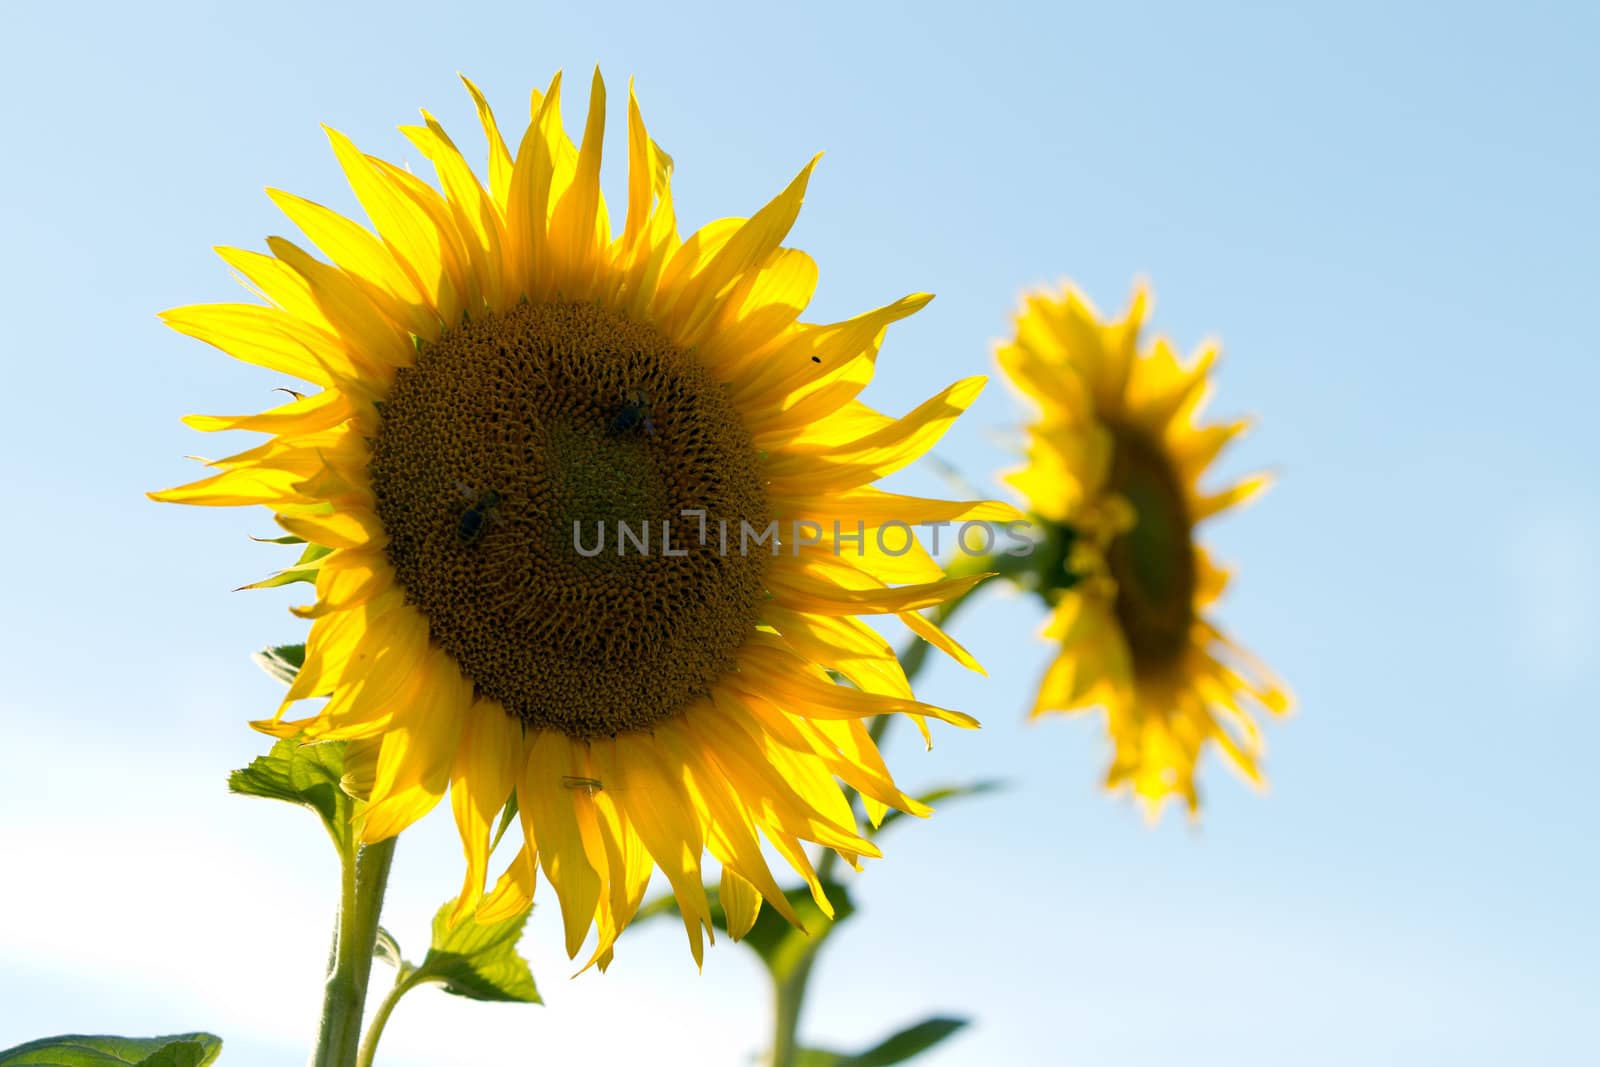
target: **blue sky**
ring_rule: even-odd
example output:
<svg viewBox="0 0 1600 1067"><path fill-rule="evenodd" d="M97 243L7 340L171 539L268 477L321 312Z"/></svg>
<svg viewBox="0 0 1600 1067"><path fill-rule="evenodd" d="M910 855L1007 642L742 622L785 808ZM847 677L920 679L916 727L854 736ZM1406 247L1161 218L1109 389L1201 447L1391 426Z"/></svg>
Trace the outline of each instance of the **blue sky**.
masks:
<svg viewBox="0 0 1600 1067"><path fill-rule="evenodd" d="M1170 818L1154 831L1095 787L1106 751L1090 721L1020 722L1047 656L1034 603L993 593L955 627L990 677L941 666L924 676L928 698L981 716L981 734L939 733L932 754L900 734L889 756L907 784L1002 776L1012 787L899 830L855 890L865 914L822 957L805 1034L849 1049L933 1010L977 1020L926 1064L1474 1064L1570 1059L1589 1048L1600 983L1600 869L1588 807L1599 743L1600 453L1592 427L1600 370L1589 310L1600 263L1594 9L1581 5L1342 5L1294 12L1267 5L815 5L760 13L743 7L519 5L465 9L398 3L9 9L1 80L10 164L0 171L0 308L7 324L0 468L14 517L0 529L7 578L0 910L0 1048L48 1032L217 1030L234 1065L296 1062L312 1030L334 884L332 855L295 811L225 796L222 778L263 743L243 725L277 700L247 652L300 633L284 595L227 592L276 567L263 515L158 507L141 495L189 474L180 456L221 448L178 425L180 414L260 408L276 382L160 327L156 310L239 295L210 245L253 246L288 227L260 191L271 184L353 211L318 122L391 159L415 155L394 129L426 105L464 145L478 145L458 70L477 79L508 123L558 67L569 71L569 125L598 61L617 100L632 74L654 137L676 157L675 195L684 226L751 212L825 149L792 241L822 265L813 318L840 317L921 289L939 299L890 335L869 400L898 414L956 377L985 370L1022 289L1071 276L1109 311L1142 275L1156 291L1155 327L1187 348L1215 335L1225 346L1213 413L1261 417L1222 473L1276 469L1274 492L1206 537L1239 572L1220 620L1292 683L1300 712L1269 731L1271 792L1260 797L1212 763L1202 827ZM744 950L719 944L698 977L675 928L631 933L612 972L569 981L551 906L537 910L526 945L548 1007L484 1007L428 991L408 999L389 1031L383 1063L741 1063L765 1042L766 990ZM453 829L441 812L402 841L386 924L413 948L458 876ZM1008 464L1019 410L997 380L937 452L981 485ZM621 190L620 109L613 108L607 188ZM941 488L930 472L901 485Z"/></svg>

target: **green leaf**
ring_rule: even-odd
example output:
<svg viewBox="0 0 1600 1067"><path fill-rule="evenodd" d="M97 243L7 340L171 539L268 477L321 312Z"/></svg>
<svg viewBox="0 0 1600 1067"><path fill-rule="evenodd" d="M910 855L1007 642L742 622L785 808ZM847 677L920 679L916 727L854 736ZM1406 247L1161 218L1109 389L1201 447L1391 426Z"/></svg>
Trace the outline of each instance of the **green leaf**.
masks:
<svg viewBox="0 0 1600 1067"><path fill-rule="evenodd" d="M406 966L401 949L396 939L380 925L377 931L375 946L373 955L375 960L385 962L393 966L397 969L402 969Z"/></svg>
<svg viewBox="0 0 1600 1067"><path fill-rule="evenodd" d="M446 992L482 1001L542 1003L527 961L517 953L516 947L528 918L528 912L497 923L478 924L472 912L463 916L452 929L448 921L456 901L449 901L434 916L432 943L427 955L412 977L415 982L429 981L442 984Z"/></svg>
<svg viewBox="0 0 1600 1067"><path fill-rule="evenodd" d="M0 1052L0 1067L183 1067L203 1067L214 1062L222 1049L221 1039L208 1033L196 1032L162 1037L138 1039L108 1036L65 1035L41 1039Z"/></svg>
<svg viewBox="0 0 1600 1067"><path fill-rule="evenodd" d="M844 1058L841 1054L821 1049L802 1048L796 1050L793 1062L795 1067L838 1067L843 1062Z"/></svg>
<svg viewBox="0 0 1600 1067"><path fill-rule="evenodd" d="M785 897L807 929L801 930L792 925L768 904L764 903L753 926L740 943L756 952L777 983L782 983L805 960L816 953L832 930L854 913L855 908L846 888L841 883L823 882L824 892L835 909L831 922L816 904L808 888L802 887L786 890ZM675 898L668 894L645 904L637 914L635 922L669 914L679 915ZM726 931L726 914L720 903L717 886L706 886L712 922L717 929Z"/></svg>
<svg viewBox="0 0 1600 1067"><path fill-rule="evenodd" d="M291 684L304 663L305 647L303 643L278 646L270 646L254 654L251 658L265 671L286 684Z"/></svg>
<svg viewBox="0 0 1600 1067"><path fill-rule="evenodd" d="M963 1018L935 1016L895 1033L869 1050L853 1055L820 1049L799 1049L795 1059L795 1067L888 1067L908 1061L926 1051L968 1025L969 1020Z"/></svg>
<svg viewBox="0 0 1600 1067"><path fill-rule="evenodd" d="M968 1025L969 1020L963 1018L935 1016L895 1033L871 1049L853 1056L842 1057L839 1067L887 1067L904 1062L926 1051Z"/></svg>
<svg viewBox="0 0 1600 1067"><path fill-rule="evenodd" d="M999 780L982 780L966 784L941 787L914 798L925 805L934 806L945 800L969 796L975 796L998 791L1004 788L1005 783ZM904 812L891 809L877 828L869 830L867 836L872 837L880 834L899 819L906 817Z"/></svg>
<svg viewBox="0 0 1600 1067"><path fill-rule="evenodd" d="M278 740L267 755L258 757L247 767L231 773L227 782L231 792L286 801L308 807L319 815L341 851L353 848L352 801L340 786L344 771L344 744L340 742L305 744L293 739Z"/></svg>
<svg viewBox="0 0 1600 1067"><path fill-rule="evenodd" d="M806 927L804 931L793 926L769 905L763 904L754 924L741 942L757 953L777 981L781 983L802 963L817 952L828 935L855 912L855 908L845 886L829 881L822 886L835 912L831 922L817 905L807 887L786 890L785 896Z"/></svg>

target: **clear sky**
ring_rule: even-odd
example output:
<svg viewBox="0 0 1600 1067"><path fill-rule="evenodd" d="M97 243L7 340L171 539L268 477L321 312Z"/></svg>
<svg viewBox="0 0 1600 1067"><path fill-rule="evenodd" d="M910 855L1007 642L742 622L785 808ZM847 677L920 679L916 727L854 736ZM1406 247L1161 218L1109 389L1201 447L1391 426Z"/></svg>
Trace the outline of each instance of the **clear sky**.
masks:
<svg viewBox="0 0 1600 1067"><path fill-rule="evenodd" d="M1170 817L1156 831L1096 788L1105 746L1090 721L1020 722L1047 657L1036 604L994 593L955 626L990 677L944 665L924 676L927 698L980 715L982 733L939 732L931 755L900 733L889 758L909 786L1002 776L1011 788L897 830L855 889L864 913L819 962L805 1035L849 1049L932 1011L973 1015L976 1025L923 1063L1118 1066L1570 1063L1592 1049L1600 954L1593 774L1600 745L1600 449L1596 437L1600 22L1590 5L1144 5L537 5L391 3L7 6L0 256L5 589L0 810L0 1047L52 1032L220 1032L239 1067L300 1062L312 1031L335 888L334 858L311 821L288 807L226 796L222 780L264 745L245 725L278 699L246 654L303 633L281 593L229 593L279 565L265 514L158 507L141 494L190 477L182 456L225 448L180 426L182 413L258 410L278 381L160 327L154 313L176 304L241 298L210 245L254 246L289 227L260 191L269 184L354 210L317 123L336 125L369 152L416 161L395 127L425 106L481 153L460 70L477 79L510 125L558 67L569 71L568 124L580 124L589 70L600 62L616 101L633 74L653 135L678 161L674 188L684 228L754 210L825 149L792 241L823 269L812 318L839 317L924 289L939 299L890 335L869 400L898 414L954 378L986 369L1022 288L1071 276L1105 309L1121 309L1136 275L1155 285L1155 327L1188 348L1213 335L1225 344L1213 412L1262 419L1224 471L1278 470L1274 492L1206 537L1239 572L1220 620L1293 684L1300 713L1269 732L1271 792L1261 797L1210 763L1203 826ZM746 951L720 943L698 976L677 928L665 923L626 936L610 973L570 979L553 905L537 910L526 944L548 1007L482 1006L426 990L407 999L385 1040L385 1065L740 1063L765 1043L767 993ZM460 860L445 811L402 840L385 925L420 950L432 908L456 890ZM985 487L1010 462L1018 407L998 379L937 452ZM622 109L613 107L607 187L620 199Z"/></svg>

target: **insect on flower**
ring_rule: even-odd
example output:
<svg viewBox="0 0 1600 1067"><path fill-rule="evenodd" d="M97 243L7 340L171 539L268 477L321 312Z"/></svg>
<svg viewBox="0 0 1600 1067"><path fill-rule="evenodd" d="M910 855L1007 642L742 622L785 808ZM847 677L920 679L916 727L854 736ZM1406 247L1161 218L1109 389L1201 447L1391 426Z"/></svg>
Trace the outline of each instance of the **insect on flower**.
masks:
<svg viewBox="0 0 1600 1067"><path fill-rule="evenodd" d="M637 428L642 428L647 437L655 437L656 431L651 416L648 396L643 390L633 389L625 394L621 408L610 424L610 434L615 435L625 434Z"/></svg>
<svg viewBox="0 0 1600 1067"><path fill-rule="evenodd" d="M472 545L482 538L491 522L500 522L499 507L504 498L496 491L479 492L458 481L457 488L464 498L473 502L459 518L456 531L459 540L466 545Z"/></svg>

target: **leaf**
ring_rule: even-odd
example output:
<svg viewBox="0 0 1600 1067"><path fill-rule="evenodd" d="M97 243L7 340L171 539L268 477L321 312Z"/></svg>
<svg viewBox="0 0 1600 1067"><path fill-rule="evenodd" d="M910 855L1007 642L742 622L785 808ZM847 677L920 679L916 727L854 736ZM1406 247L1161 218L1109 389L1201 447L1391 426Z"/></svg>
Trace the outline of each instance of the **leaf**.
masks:
<svg viewBox="0 0 1600 1067"><path fill-rule="evenodd" d="M794 1067L839 1067L844 1058L841 1054L821 1049L802 1048L796 1050L794 1060Z"/></svg>
<svg viewBox="0 0 1600 1067"><path fill-rule="evenodd" d="M375 960L386 962L398 970L406 967L402 952L396 939L380 925L377 931L374 951L373 955Z"/></svg>
<svg viewBox="0 0 1600 1067"><path fill-rule="evenodd" d="M267 672L285 684L291 684L304 663L305 647L303 643L278 646L270 646L252 655L253 660Z"/></svg>
<svg viewBox="0 0 1600 1067"><path fill-rule="evenodd" d="M963 1018L935 1016L895 1033L871 1049L853 1056L842 1057L838 1067L889 1067L909 1060L934 1046L968 1025L969 1020Z"/></svg>
<svg viewBox="0 0 1600 1067"><path fill-rule="evenodd" d="M412 977L415 982L429 981L442 984L446 992L482 1001L542 1003L527 961L515 950L530 913L526 912L502 922L479 924L471 912L451 927L448 920L456 902L452 900L441 907L434 917L432 943L427 955Z"/></svg>
<svg viewBox="0 0 1600 1067"><path fill-rule="evenodd" d="M795 1067L891 1067L914 1058L968 1025L969 1019L935 1016L895 1033L867 1051L853 1055L820 1049L799 1049L795 1059Z"/></svg>
<svg viewBox="0 0 1600 1067"><path fill-rule="evenodd" d="M756 952L777 983L781 983L805 960L816 953L832 930L854 913L855 908L845 887L837 882L823 882L824 890L836 913L831 922L816 904L807 887L788 889L784 895L807 929L802 930L793 926L769 905L763 904L753 926L740 943ZM679 914L675 898L668 894L645 904L636 915L636 922L667 914ZM706 886L711 920L717 929L726 931L726 914L720 903L717 886Z"/></svg>
<svg viewBox="0 0 1600 1067"><path fill-rule="evenodd" d="M139 1039L110 1036L65 1035L41 1039L0 1052L0 1067L181 1067L203 1067L214 1062L222 1049L221 1039L208 1033L196 1032L160 1037Z"/></svg>
<svg viewBox="0 0 1600 1067"><path fill-rule="evenodd" d="M998 791L1004 788L1006 783L999 780L992 779L978 781L962 785L941 787L916 797L918 801L932 807L945 800L967 796L975 796ZM905 813L891 808L877 828L868 831L868 837L873 837L881 833L899 819L905 817Z"/></svg>
<svg viewBox="0 0 1600 1067"><path fill-rule="evenodd" d="M247 767L231 773L227 782L231 792L286 801L308 807L319 815L339 848L344 851L354 847L351 822L353 801L340 785L344 770L344 745L341 741L306 744L294 739L278 740L267 755L258 757Z"/></svg>

